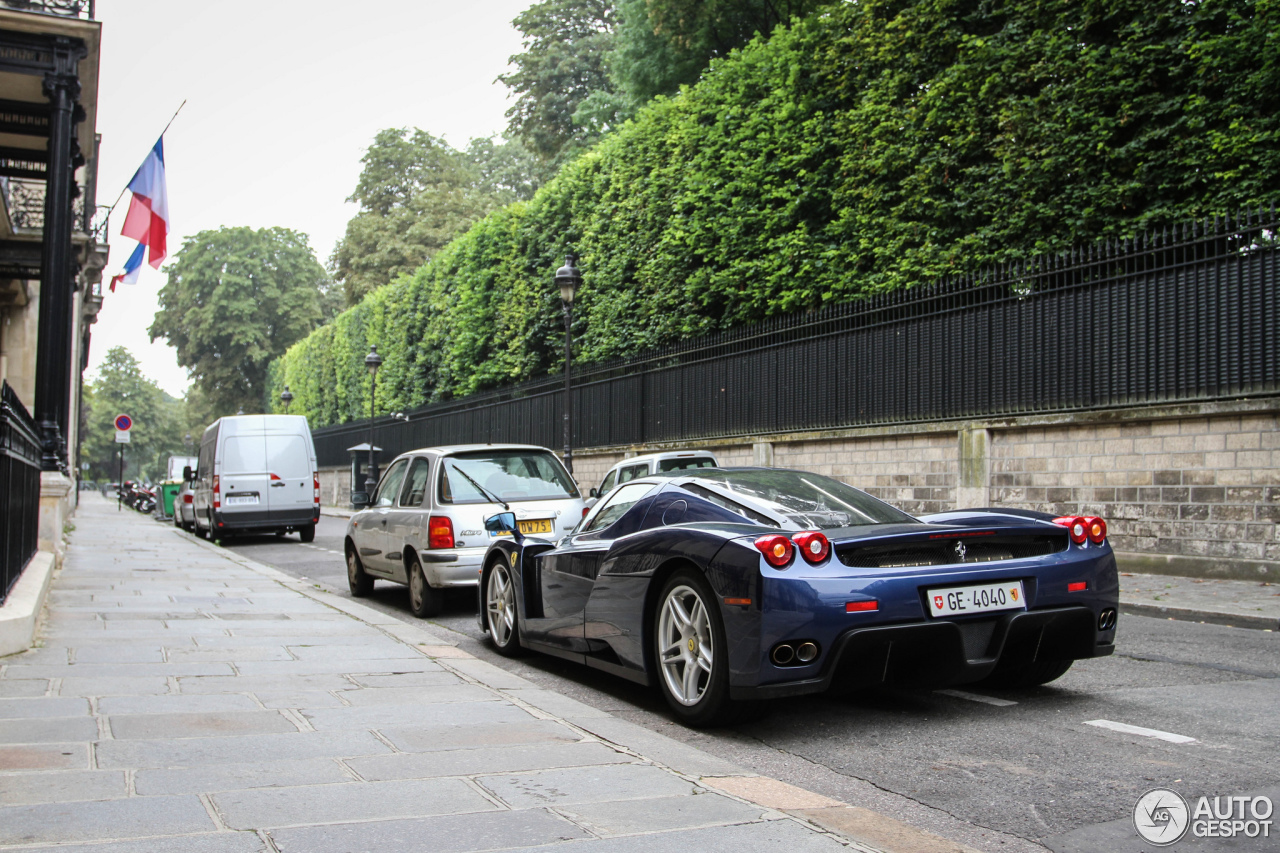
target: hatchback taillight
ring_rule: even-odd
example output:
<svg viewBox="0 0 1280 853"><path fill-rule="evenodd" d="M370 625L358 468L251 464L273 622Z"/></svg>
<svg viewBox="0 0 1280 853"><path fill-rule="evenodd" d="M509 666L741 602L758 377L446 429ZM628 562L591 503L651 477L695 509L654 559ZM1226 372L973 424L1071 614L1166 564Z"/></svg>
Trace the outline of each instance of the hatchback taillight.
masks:
<svg viewBox="0 0 1280 853"><path fill-rule="evenodd" d="M782 535L774 534L759 537L754 542L755 547L761 552L768 563L777 568L783 568L791 562L795 549L792 540Z"/></svg>
<svg viewBox="0 0 1280 853"><path fill-rule="evenodd" d="M183 503L189 504L193 503L193 495L189 493L183 495Z"/></svg>
<svg viewBox="0 0 1280 853"><path fill-rule="evenodd" d="M428 547L434 549L451 549L455 547L454 540L454 535L451 518L443 516L430 516L428 526Z"/></svg>

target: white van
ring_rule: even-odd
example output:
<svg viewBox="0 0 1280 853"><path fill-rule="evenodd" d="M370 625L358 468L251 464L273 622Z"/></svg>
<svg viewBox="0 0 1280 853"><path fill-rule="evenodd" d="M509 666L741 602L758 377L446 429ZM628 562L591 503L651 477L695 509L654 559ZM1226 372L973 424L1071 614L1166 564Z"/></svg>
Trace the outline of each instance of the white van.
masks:
<svg viewBox="0 0 1280 853"><path fill-rule="evenodd" d="M195 534L202 538L222 538L237 533L298 532L303 542L313 541L320 511L320 490L316 454L308 422L304 416L276 415L240 415L218 419L203 433L193 491Z"/></svg>

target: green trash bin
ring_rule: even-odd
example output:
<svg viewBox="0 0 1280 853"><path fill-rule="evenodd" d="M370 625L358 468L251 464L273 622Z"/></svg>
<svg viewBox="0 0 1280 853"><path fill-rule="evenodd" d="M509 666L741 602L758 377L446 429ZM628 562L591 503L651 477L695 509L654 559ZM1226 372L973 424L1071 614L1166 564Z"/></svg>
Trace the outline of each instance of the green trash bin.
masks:
<svg viewBox="0 0 1280 853"><path fill-rule="evenodd" d="M165 517L173 518L175 501L182 487L182 481L168 481L160 484L161 502L164 512Z"/></svg>

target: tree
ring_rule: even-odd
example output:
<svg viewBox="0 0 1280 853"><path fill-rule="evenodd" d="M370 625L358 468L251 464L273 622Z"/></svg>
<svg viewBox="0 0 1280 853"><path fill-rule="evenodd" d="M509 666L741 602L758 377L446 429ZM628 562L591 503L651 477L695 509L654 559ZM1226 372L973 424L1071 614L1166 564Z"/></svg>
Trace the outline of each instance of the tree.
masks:
<svg viewBox="0 0 1280 853"><path fill-rule="evenodd" d="M795 17L806 17L830 0L621 0L616 41L609 59L612 82L635 110L656 96L674 94L681 86L695 83L712 60L744 46L758 35L767 38L778 26L787 24Z"/></svg>
<svg viewBox="0 0 1280 853"><path fill-rule="evenodd" d="M85 388L85 430L81 444L81 461L89 463L89 478L114 481L118 475L118 449L115 439L115 417L127 413L133 420L129 444L124 447L128 478L154 480L164 475L168 455L185 455L182 406L143 374L135 357L125 347L113 347L107 354L95 380Z"/></svg>
<svg viewBox="0 0 1280 853"><path fill-rule="evenodd" d="M438 251L490 211L512 201L529 198L544 179L535 159L517 142L494 143L491 139L473 139L464 153L454 149L448 143L421 130L400 128L380 131L362 159L364 167L350 200L361 205L361 211L349 221L345 236L338 243L329 262L336 280L341 284L347 305L357 304L367 293L417 269Z"/></svg>
<svg viewBox="0 0 1280 853"><path fill-rule="evenodd" d="M314 257L305 235L283 228L225 228L200 232L185 242L168 271L168 281L159 294L160 308L149 330L152 341L162 337L177 349L179 363L186 368L216 415L263 411L268 363L323 322L322 300L327 284L326 272Z"/></svg>
<svg viewBox="0 0 1280 853"><path fill-rule="evenodd" d="M613 45L616 14L610 0L542 0L521 13L512 23L524 36L524 52L509 58L517 70L498 78L518 95L515 103L508 111L509 133L545 160L558 166L595 140L592 132L574 121L575 112L594 93L612 93L614 88L607 69L607 57Z"/></svg>

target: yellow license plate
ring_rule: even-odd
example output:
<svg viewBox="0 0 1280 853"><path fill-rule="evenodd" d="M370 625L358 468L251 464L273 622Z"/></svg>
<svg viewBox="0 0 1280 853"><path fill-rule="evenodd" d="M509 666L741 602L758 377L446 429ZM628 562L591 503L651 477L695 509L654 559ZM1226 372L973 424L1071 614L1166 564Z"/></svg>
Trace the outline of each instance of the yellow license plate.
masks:
<svg viewBox="0 0 1280 853"><path fill-rule="evenodd" d="M532 519L530 520L521 520L517 521L517 527L522 534L528 534L551 533L553 530L551 519Z"/></svg>

